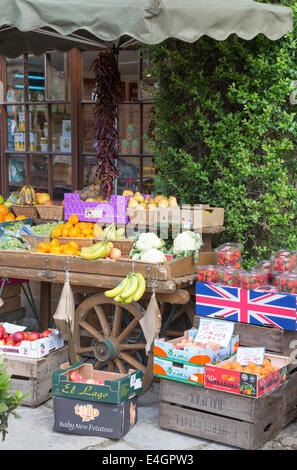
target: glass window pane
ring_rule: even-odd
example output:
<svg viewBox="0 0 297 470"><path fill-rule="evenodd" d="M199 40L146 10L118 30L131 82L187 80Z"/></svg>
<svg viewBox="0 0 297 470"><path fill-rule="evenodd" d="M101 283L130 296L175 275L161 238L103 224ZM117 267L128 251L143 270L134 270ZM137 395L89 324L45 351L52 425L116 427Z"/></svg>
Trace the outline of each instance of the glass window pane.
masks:
<svg viewBox="0 0 297 470"><path fill-rule="evenodd" d="M49 63L49 67L46 86L47 88L47 99L54 100L67 100L68 98L65 94L65 82L67 79L68 74L67 70L68 66L68 58L67 54L56 52L52 52L47 55ZM65 56L67 60L65 65ZM66 64L66 70L64 69Z"/></svg>
<svg viewBox="0 0 297 470"><path fill-rule="evenodd" d="M96 136L94 120L94 105L83 105L82 111L83 127L83 152L96 152L96 148L94 147L96 142Z"/></svg>
<svg viewBox="0 0 297 470"><path fill-rule="evenodd" d="M44 59L44 55L38 56L29 55L28 60L28 68L29 90L29 101L36 102L43 102L45 99L45 72Z"/></svg>
<svg viewBox="0 0 297 470"><path fill-rule="evenodd" d="M23 60L23 56L15 59L6 59L7 75L7 85L6 100L9 102L16 102L24 100L24 77Z"/></svg>
<svg viewBox="0 0 297 470"><path fill-rule="evenodd" d="M95 174L97 165L97 161L96 156L84 156L83 165L83 185L84 187L90 184L91 184L95 177Z"/></svg>
<svg viewBox="0 0 297 470"><path fill-rule="evenodd" d="M119 112L118 114L119 118L118 122L119 128L119 154L140 154L140 106L136 104L119 104Z"/></svg>
<svg viewBox="0 0 297 470"><path fill-rule="evenodd" d="M25 117L24 106L7 106L7 133L8 131L7 140L7 150L14 151L25 151Z"/></svg>
<svg viewBox="0 0 297 470"><path fill-rule="evenodd" d="M36 191L40 190L48 191L48 157L44 156L32 156L31 154L30 158L28 182L34 187Z"/></svg>
<svg viewBox="0 0 297 470"><path fill-rule="evenodd" d="M52 151L55 152L71 153L71 128L70 105L61 104L57 105L52 105L52 134L53 138L52 145Z"/></svg>
<svg viewBox="0 0 297 470"><path fill-rule="evenodd" d="M17 187L25 184L26 176L26 156L24 155L10 155L6 158L8 158L8 177L9 185L12 185Z"/></svg>
<svg viewBox="0 0 297 470"><path fill-rule="evenodd" d="M154 161L152 157L143 157L143 187L144 193L151 193L154 191L155 185L153 179L154 173L155 175L155 170Z"/></svg>
<svg viewBox="0 0 297 470"><path fill-rule="evenodd" d="M48 152L48 120L47 105L30 105L29 108L29 121L30 137L29 135L30 143L30 151L37 151Z"/></svg>
<svg viewBox="0 0 297 470"><path fill-rule="evenodd" d="M123 157L119 159L119 163L118 167L120 172L120 176L117 180L117 193L120 194L126 189L129 189L133 191L140 191L140 164L141 162L140 157Z"/></svg>
<svg viewBox="0 0 297 470"><path fill-rule="evenodd" d="M72 192L72 173L71 156L67 155L52 156L53 168L53 178L54 196L54 200L60 201L64 199L64 192Z"/></svg>
<svg viewBox="0 0 297 470"><path fill-rule="evenodd" d="M98 54L98 52L88 51L87 52L83 52L83 86L82 99L85 100L92 100L93 98L93 94L95 90L95 78L94 73L92 69L92 65Z"/></svg>

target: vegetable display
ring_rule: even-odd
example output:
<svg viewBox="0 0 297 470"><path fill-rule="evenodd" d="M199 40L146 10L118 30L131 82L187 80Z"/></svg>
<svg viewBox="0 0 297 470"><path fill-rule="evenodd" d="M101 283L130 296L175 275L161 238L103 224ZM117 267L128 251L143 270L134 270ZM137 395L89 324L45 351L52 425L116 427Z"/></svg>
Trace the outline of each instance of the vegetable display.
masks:
<svg viewBox="0 0 297 470"><path fill-rule="evenodd" d="M186 231L181 233L174 239L172 251L176 257L184 257L188 256L193 255L196 262L198 262L198 258L199 250L203 244L200 234L189 231Z"/></svg>

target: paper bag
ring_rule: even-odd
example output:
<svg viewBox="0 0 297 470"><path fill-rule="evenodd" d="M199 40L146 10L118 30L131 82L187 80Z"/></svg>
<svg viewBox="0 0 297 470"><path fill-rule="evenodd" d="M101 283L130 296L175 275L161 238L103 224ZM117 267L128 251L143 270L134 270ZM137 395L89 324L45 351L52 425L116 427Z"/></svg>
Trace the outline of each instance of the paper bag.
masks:
<svg viewBox="0 0 297 470"><path fill-rule="evenodd" d="M140 321L141 326L147 343L145 348L147 356L155 337L157 339L161 326L161 319L162 321L161 315L157 301L154 293L153 293L150 301L146 311L143 317Z"/></svg>
<svg viewBox="0 0 297 470"><path fill-rule="evenodd" d="M56 311L53 317L57 327L61 333L65 341L71 341L73 337L74 331L75 304L74 296L70 284L69 280L66 276L66 279L59 301Z"/></svg>

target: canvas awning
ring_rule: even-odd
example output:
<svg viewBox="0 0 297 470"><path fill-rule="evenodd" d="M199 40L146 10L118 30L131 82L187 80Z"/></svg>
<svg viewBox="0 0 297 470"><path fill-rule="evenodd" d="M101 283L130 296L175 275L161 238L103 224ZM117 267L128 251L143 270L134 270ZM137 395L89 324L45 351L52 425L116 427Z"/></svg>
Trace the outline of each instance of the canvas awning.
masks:
<svg viewBox="0 0 297 470"><path fill-rule="evenodd" d="M0 0L0 54L13 58L25 52L39 55L50 49L63 51L79 46L88 49L100 47L105 42L121 42L126 44L129 38L145 44L157 44L168 38L174 38L189 42L194 42L205 34L217 40L223 40L233 33L248 41L260 33L272 40L276 40L292 29L292 9L283 6L260 3L250 0Z"/></svg>

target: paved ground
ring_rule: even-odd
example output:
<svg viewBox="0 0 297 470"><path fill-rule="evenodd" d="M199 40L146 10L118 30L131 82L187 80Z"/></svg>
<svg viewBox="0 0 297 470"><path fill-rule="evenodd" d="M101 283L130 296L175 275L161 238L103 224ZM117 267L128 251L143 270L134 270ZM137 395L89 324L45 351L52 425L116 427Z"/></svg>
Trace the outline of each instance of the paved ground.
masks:
<svg viewBox="0 0 297 470"><path fill-rule="evenodd" d="M19 420L11 417L9 421L9 431L5 441L0 443L0 450L130 450L238 450L234 448L179 433L166 431L159 428L158 422L159 390L159 385L155 382L150 389L139 401L139 416L137 425L122 439L115 441L104 438L81 436L57 433L52 430L54 421L52 400L34 409L23 406L19 408L18 413L23 417ZM297 420L284 429L276 438L265 445L262 450L279 449L297 450Z"/></svg>

